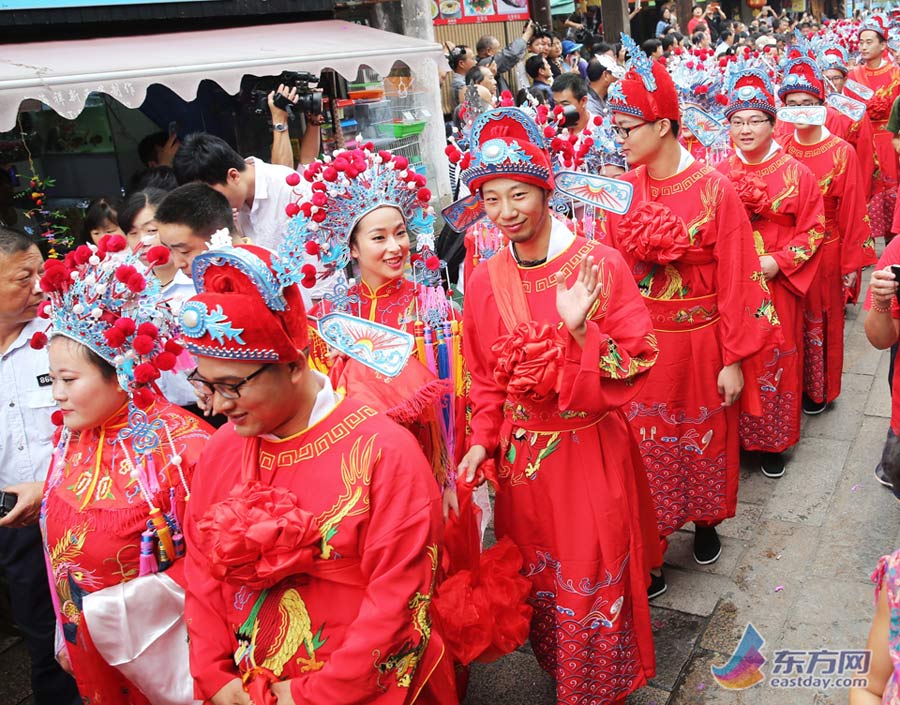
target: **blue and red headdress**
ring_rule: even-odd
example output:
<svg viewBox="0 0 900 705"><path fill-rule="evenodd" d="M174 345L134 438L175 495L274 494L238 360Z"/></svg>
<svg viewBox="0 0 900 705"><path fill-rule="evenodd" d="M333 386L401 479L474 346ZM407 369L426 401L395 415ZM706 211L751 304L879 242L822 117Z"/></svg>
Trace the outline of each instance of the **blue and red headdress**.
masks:
<svg viewBox="0 0 900 705"><path fill-rule="evenodd" d="M889 38L889 33L890 21L886 16L878 14L874 14L861 22L858 29L857 36L861 35L865 31L872 31L879 35L886 42Z"/></svg>
<svg viewBox="0 0 900 705"><path fill-rule="evenodd" d="M377 151L369 144L349 150L336 150L332 158L314 161L303 171L303 178L310 183L311 196L288 206L289 223L286 237L278 251L282 260L290 260L296 251L303 250L319 259L324 278L345 267L350 262L350 237L356 225L365 215L382 206L395 207L401 212L411 238L421 248L434 248L434 213L429 204L431 197L426 178L412 167L406 157L382 150ZM317 273L314 265L300 262L303 275L299 281L306 288L315 285ZM299 173L288 176L289 185L297 185L301 179Z"/></svg>
<svg viewBox="0 0 900 705"><path fill-rule="evenodd" d="M96 245L81 245L61 260L47 260L40 286L48 297L40 310L41 316L50 320L49 337L62 336L83 344L115 368L120 385L139 408L148 406L155 396L150 388L163 372L174 369L183 348L176 342L178 335L177 324L152 268L168 261L169 253L165 247L156 246L137 253L129 251L123 236L107 235ZM48 334L36 332L31 341L32 347L40 348L48 342Z"/></svg>
<svg viewBox="0 0 900 705"><path fill-rule="evenodd" d="M814 42L817 52L818 62L822 70L836 69L846 75L849 71L849 56L847 51L837 40L837 38L832 36L831 38L823 38Z"/></svg>
<svg viewBox="0 0 900 705"><path fill-rule="evenodd" d="M192 267L192 275L198 293L182 306L180 319L184 343L190 352L206 357L261 362L284 363L296 361L309 342L306 313L297 283L302 275L293 261L286 262L267 249L252 245L231 246L230 241L212 245L208 251L195 257Z"/></svg>
<svg viewBox="0 0 900 705"><path fill-rule="evenodd" d="M824 102L826 95L823 74L817 62L816 52L808 41L799 31L795 31L795 42L790 48L781 66L783 72L781 84L778 90L778 96L783 100L786 95L797 92L806 93Z"/></svg>
<svg viewBox="0 0 900 705"><path fill-rule="evenodd" d="M549 155L544 146L545 138L533 118L520 109L506 107L488 111L479 117L473 126L470 141L469 159L461 177L471 192L477 193L485 182L497 178L507 178L531 184L550 191L554 189L553 173Z"/></svg>
<svg viewBox="0 0 900 705"><path fill-rule="evenodd" d="M611 86L608 95L610 111L629 115L650 122L665 118L675 121L680 121L678 95L672 79L662 64L649 58L629 35L622 34L622 42L629 55L628 70L624 79L616 82Z"/></svg>
<svg viewBox="0 0 900 705"><path fill-rule="evenodd" d="M724 112L727 119L741 110L758 110L775 117L776 111L773 86L765 67L748 65L741 60L730 66L726 82L726 90L728 94L728 103Z"/></svg>

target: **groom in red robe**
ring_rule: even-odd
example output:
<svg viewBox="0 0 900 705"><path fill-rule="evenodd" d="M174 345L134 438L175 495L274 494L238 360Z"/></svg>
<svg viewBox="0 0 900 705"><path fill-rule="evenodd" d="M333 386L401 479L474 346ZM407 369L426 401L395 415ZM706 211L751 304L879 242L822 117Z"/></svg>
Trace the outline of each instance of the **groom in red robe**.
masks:
<svg viewBox="0 0 900 705"><path fill-rule="evenodd" d="M196 696L217 705L278 705L363 702L381 705L456 703L453 673L440 638L432 629L429 610L438 560L440 498L428 464L412 435L369 407L335 393L327 378L307 367L307 321L298 285L279 286L273 265L276 255L258 246L218 247L195 258L193 271L198 294L182 306L181 319L186 347L199 359L191 380L217 412L230 420L212 437L196 468L185 532L193 557L186 565L187 583L186 612Z"/></svg>
<svg viewBox="0 0 900 705"><path fill-rule="evenodd" d="M804 297L815 282L819 264L818 249L824 238L824 208L817 181L810 170L781 149L773 137L776 111L772 84L763 69L748 69L736 78L725 111L736 153L716 166L735 187L749 216L761 269L766 279L781 326L783 341L775 341L746 363L745 375L759 387L763 413L741 413L740 438L743 449L758 452L761 470L766 477L780 478L785 472L784 452L799 442L802 414Z"/></svg>
<svg viewBox="0 0 900 705"><path fill-rule="evenodd" d="M739 476L738 401L742 394L759 409L755 384L744 390L743 362L761 350L778 321L754 245L752 229L740 199L726 177L693 157L677 141L680 112L674 83L664 68L639 52L632 55L630 72L610 92L610 107L623 152L634 169L618 177L634 185L634 200L627 216L607 218L610 240L623 255L629 272L639 286L654 324L660 352L648 382L626 410L633 428L641 437L641 449L657 509L660 534L665 537L690 522L695 523L694 560L701 565L715 562L722 549L715 525L735 514ZM662 575L655 575L653 594L666 590Z"/></svg>
<svg viewBox="0 0 900 705"><path fill-rule="evenodd" d="M849 144L831 133L826 126L795 124L793 130L782 142L785 152L809 168L817 181L823 199L825 236L819 249L819 265L815 280L808 289L804 303L804 387L803 412L809 415L821 414L840 395L844 349L845 289L854 287L861 269L877 262L865 203L862 173L855 152ZM814 107L822 104L825 98L824 82L817 66L803 56L785 63L783 81L777 93L787 107Z"/></svg>
<svg viewBox="0 0 900 705"><path fill-rule="evenodd" d="M471 192L480 195L487 215L511 244L476 269L467 283L464 311L465 355L471 376L471 432L468 451L458 467L470 482L488 457L498 461L495 527L498 537L509 536L523 552L525 575L532 581L532 648L541 666L556 679L557 703L619 704L655 673L655 663L646 589L650 567L660 563L653 509L636 444L621 408L640 388L658 353L651 323L637 289L620 255L609 247L575 236L563 223L551 217L548 202L554 186L549 158L533 120L517 109L503 108L487 112L473 125L471 161L463 176Z"/></svg>

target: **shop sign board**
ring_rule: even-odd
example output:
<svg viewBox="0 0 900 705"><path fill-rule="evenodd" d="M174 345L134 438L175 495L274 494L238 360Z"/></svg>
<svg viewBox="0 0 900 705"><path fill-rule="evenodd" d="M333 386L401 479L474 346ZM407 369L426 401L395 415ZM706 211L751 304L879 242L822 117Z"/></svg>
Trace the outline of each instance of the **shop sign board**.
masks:
<svg viewBox="0 0 900 705"><path fill-rule="evenodd" d="M489 22L528 20L529 16L527 0L430 0L432 16L435 25L444 25Z"/></svg>

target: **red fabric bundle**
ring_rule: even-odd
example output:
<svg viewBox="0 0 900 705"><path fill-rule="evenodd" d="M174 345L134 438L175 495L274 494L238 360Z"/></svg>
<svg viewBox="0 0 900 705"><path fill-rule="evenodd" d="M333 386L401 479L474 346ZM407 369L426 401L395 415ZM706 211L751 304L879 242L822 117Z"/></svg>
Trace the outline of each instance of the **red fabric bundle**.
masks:
<svg viewBox="0 0 900 705"><path fill-rule="evenodd" d="M540 402L558 391L563 368L565 343L555 326L546 323L540 324L534 321L519 322L510 334L502 337L492 347L492 351L498 355L494 375L495 381L513 397L528 396Z"/></svg>
<svg viewBox="0 0 900 705"><path fill-rule="evenodd" d="M521 574L522 558L519 548L506 536L484 553L480 552L480 511L472 500L473 486L460 479L458 485L459 515L451 515L445 527L445 567L449 576L438 587L432 603L432 616L436 626L456 661L466 666L475 661L487 663L513 651L527 640L533 608L526 601L531 589L531 582ZM485 476L496 478L492 461L486 461Z"/></svg>
<svg viewBox="0 0 900 705"><path fill-rule="evenodd" d="M639 260L667 264L680 258L691 245L685 223L666 206L655 201L646 201L633 209L621 219L619 247Z"/></svg>
<svg viewBox="0 0 900 705"><path fill-rule="evenodd" d="M264 589L272 586L286 577L307 571L319 553L322 536L313 514L299 507L295 494L284 488L276 487L256 481L236 486L229 498L210 507L197 525L200 538L200 549L208 557L211 574L218 579L236 585L244 585L252 589Z"/></svg>
<svg viewBox="0 0 900 705"><path fill-rule="evenodd" d="M746 209L751 213L758 215L768 208L770 200L767 193L765 181L757 174L742 170L732 169L728 175Z"/></svg>

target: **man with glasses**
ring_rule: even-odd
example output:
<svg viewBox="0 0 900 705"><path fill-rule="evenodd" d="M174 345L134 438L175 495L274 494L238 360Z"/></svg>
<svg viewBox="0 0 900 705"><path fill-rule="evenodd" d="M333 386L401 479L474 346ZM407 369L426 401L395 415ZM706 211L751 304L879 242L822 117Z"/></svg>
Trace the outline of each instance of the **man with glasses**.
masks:
<svg viewBox="0 0 900 705"><path fill-rule="evenodd" d="M619 177L634 185L634 199L628 215L607 218L608 239L622 252L650 310L661 354L646 383L626 411L637 435L657 508L658 527L665 549L667 536L691 521L695 523L694 558L698 564L714 563L722 552L715 526L735 513L739 475L738 404L744 385L741 362L759 352L772 333L776 320L770 294L759 265L750 224L739 197L725 176L695 159L678 143L679 107L675 86L665 68L635 49L626 78L614 84L609 96L615 129L632 170ZM649 595L657 596L667 589L661 570L652 581Z"/></svg>
<svg viewBox="0 0 900 705"><path fill-rule="evenodd" d="M783 453L799 441L803 384L803 298L814 281L819 261L814 256L824 236L824 214L822 200L815 177L807 168L782 150L774 140L775 108L772 84L764 70L748 69L734 81L725 110L736 154L716 166L734 185L751 221L760 268L766 279L781 326L783 340L778 340L744 363L744 375L759 382L763 414L743 412L740 418L740 439L743 450L758 452L761 470L766 477L777 478L784 474L785 464Z"/></svg>
<svg viewBox="0 0 900 705"><path fill-rule="evenodd" d="M863 180L856 154L847 142L832 134L825 125L795 124L791 136L782 142L786 152L808 167L815 177L823 197L825 220L825 238L820 247L818 276L806 295L804 307L804 385L803 412L809 415L821 414L840 394L844 347L843 340L845 297L843 289L855 286L860 269L876 262L865 205ZM826 93L819 66L805 56L788 61L778 95L786 106L811 108L822 105Z"/></svg>
<svg viewBox="0 0 900 705"><path fill-rule="evenodd" d="M218 705L264 703L406 702L414 692L428 705L456 703L452 667L430 622L429 607L437 566L442 503L429 465L412 435L369 407L334 392L327 377L309 368L307 318L298 286L278 284L279 262L272 252L253 246L216 247L197 257L194 270L198 294L183 306L180 317L186 346L199 360L191 381L230 422L215 433L196 467L185 530L188 545L186 614L197 697Z"/></svg>

